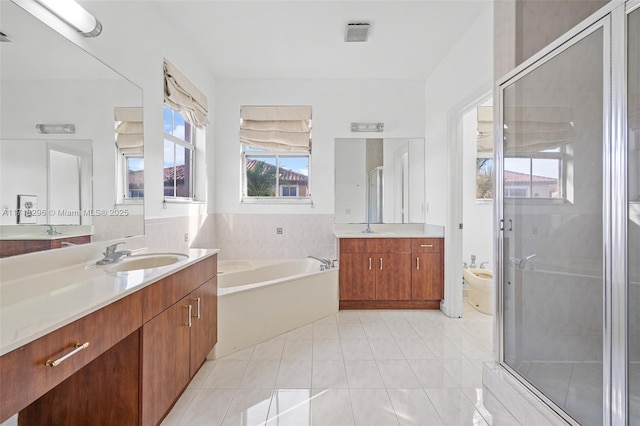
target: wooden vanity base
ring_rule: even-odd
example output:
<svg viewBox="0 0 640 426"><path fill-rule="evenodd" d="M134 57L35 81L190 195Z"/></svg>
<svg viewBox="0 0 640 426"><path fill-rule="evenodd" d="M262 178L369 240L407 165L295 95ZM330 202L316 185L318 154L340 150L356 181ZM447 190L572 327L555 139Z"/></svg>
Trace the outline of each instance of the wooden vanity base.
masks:
<svg viewBox="0 0 640 426"><path fill-rule="evenodd" d="M366 309L440 309L440 300L414 301L408 301L404 300L400 301L390 301L360 300L343 300L339 302L339 310L353 310L357 309L361 310Z"/></svg>
<svg viewBox="0 0 640 426"><path fill-rule="evenodd" d="M18 425L63 425L67 426L80 425L137 425L139 405L138 393L139 371L139 330L130 335L20 412L18 418Z"/></svg>

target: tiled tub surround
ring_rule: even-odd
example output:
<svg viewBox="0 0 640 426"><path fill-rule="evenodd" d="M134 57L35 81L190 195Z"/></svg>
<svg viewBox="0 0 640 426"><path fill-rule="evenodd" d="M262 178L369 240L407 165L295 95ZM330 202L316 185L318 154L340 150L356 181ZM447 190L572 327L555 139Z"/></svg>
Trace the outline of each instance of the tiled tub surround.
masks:
<svg viewBox="0 0 640 426"><path fill-rule="evenodd" d="M342 311L223 358L206 362L162 425L325 425L329 426L346 425L501 425L514 426L519 424L493 394L482 387L482 363L491 359L492 318L465 306L463 319L448 318L439 311Z"/></svg>
<svg viewBox="0 0 640 426"><path fill-rule="evenodd" d="M289 259L302 258L308 255L324 256L334 260L337 256L335 238L333 234L334 215L330 214L215 214L215 246L221 248L220 259ZM277 233L278 228L282 228L282 234Z"/></svg>

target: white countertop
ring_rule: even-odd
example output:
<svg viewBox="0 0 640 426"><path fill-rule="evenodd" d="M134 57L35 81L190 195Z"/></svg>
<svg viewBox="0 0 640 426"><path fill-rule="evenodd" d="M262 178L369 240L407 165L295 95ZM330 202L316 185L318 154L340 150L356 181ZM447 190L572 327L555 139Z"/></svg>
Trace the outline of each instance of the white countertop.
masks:
<svg viewBox="0 0 640 426"><path fill-rule="evenodd" d="M11 278L0 283L0 356L5 354L78 319L182 269L196 262L220 252L216 249L191 249L181 252L189 257L171 265L148 269L125 272L108 272L108 267L95 266L96 259L41 272L20 278L16 273L2 270L2 276ZM17 266L16 264L1 264L3 269ZM151 253L140 249L135 254Z"/></svg>
<svg viewBox="0 0 640 426"><path fill-rule="evenodd" d="M373 232L362 232L366 229L366 224L334 224L334 235L338 238L444 238L444 226L424 224L371 224L369 228Z"/></svg>
<svg viewBox="0 0 640 426"><path fill-rule="evenodd" d="M52 240L69 238L81 236L93 235L93 225L56 225L54 228L56 233L51 235L47 233L48 225L4 225L0 227L0 240L27 240L31 241L38 240Z"/></svg>

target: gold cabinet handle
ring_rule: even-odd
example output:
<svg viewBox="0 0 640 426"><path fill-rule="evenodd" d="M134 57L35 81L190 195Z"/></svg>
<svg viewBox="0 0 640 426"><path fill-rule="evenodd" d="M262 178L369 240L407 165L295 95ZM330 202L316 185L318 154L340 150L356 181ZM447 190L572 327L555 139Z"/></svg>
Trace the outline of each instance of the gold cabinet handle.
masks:
<svg viewBox="0 0 640 426"><path fill-rule="evenodd" d="M74 346L75 349L58 359L53 361L49 360L45 361L45 365L51 367L55 367L57 366L72 356L85 349L89 346L89 342L84 342L86 343L76 343Z"/></svg>
<svg viewBox="0 0 640 426"><path fill-rule="evenodd" d="M423 248L433 248L433 244L421 244L420 247Z"/></svg>
<svg viewBox="0 0 640 426"><path fill-rule="evenodd" d="M200 319L201 317L201 299L202 298L198 297L191 300L194 302L196 302L196 315L192 316L195 318Z"/></svg>
<svg viewBox="0 0 640 426"><path fill-rule="evenodd" d="M184 308L188 310L188 319L186 323L184 323L185 326L192 327L192 305L188 305L184 307Z"/></svg>
<svg viewBox="0 0 640 426"><path fill-rule="evenodd" d="M369 270L373 269L372 268L372 259L370 256L369 261Z"/></svg>
<svg viewBox="0 0 640 426"><path fill-rule="evenodd" d="M416 257L416 269L419 270L420 268L420 258L418 257Z"/></svg>
<svg viewBox="0 0 640 426"><path fill-rule="evenodd" d="M384 269L383 268L383 259L381 258L379 259L380 263L380 270Z"/></svg>

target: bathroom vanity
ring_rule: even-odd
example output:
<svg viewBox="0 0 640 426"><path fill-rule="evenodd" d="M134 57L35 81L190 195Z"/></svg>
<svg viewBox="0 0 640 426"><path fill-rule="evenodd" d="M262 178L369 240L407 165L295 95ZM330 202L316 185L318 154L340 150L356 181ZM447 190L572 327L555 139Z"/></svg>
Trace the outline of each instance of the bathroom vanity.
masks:
<svg viewBox="0 0 640 426"><path fill-rule="evenodd" d="M439 309L440 301L444 296L444 238L431 235L417 237L413 234L373 232L375 233L337 232L336 235L339 239L339 251L340 267L339 271L340 301L340 309Z"/></svg>
<svg viewBox="0 0 640 426"><path fill-rule="evenodd" d="M166 415L203 363L217 341L217 250L189 250L188 255L172 265L127 271L123 271L84 264L27 279L4 282L2 292L2 355L0 359L0 423L19 411L18 424L89 424L156 425ZM29 293L30 284L36 293Z"/></svg>

